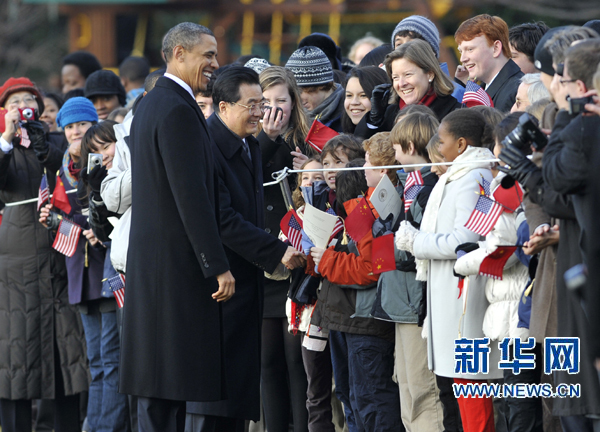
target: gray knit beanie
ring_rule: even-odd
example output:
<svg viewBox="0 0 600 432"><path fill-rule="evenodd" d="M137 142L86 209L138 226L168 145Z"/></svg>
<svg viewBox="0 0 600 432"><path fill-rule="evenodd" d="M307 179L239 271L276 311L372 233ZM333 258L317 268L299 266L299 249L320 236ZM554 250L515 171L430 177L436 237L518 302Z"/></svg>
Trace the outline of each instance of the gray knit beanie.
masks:
<svg viewBox="0 0 600 432"><path fill-rule="evenodd" d="M334 81L333 70L330 60L322 50L316 47L311 46L307 46L298 49L291 55L285 66L293 72L299 87L317 86L329 83Z"/></svg>
<svg viewBox="0 0 600 432"><path fill-rule="evenodd" d="M440 36L437 28L434 23L427 18L419 15L413 15L402 20L396 27L392 34L391 41L392 47L394 47L394 40L397 34L402 31L411 31L418 34L428 42L434 51L436 57L439 57Z"/></svg>

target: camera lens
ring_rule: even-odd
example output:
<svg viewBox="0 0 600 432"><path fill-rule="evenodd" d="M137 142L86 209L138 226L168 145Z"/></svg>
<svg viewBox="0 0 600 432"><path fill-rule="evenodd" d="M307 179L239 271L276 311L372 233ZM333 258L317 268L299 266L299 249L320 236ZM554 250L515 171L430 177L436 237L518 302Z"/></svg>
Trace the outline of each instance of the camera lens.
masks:
<svg viewBox="0 0 600 432"><path fill-rule="evenodd" d="M34 116L33 110L30 108L24 108L22 112L24 118L25 118L28 120L32 119Z"/></svg>

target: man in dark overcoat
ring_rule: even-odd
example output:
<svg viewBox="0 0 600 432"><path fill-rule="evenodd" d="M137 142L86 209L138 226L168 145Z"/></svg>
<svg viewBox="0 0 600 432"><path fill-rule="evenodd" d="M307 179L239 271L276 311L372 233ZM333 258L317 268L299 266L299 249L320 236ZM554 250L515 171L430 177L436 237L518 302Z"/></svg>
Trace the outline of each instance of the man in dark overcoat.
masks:
<svg viewBox="0 0 600 432"><path fill-rule="evenodd" d="M233 66L220 74L213 87L213 97L215 112L208 120L208 128L215 144L214 151L219 179L219 202L221 222L221 236L236 284L236 295L223 306L226 388L227 398L218 402L188 403L187 430L207 432L240 432L244 430L245 420L259 420L259 410L260 354L264 272L272 273L281 262L291 268L300 265L302 261L301 254L264 230L264 215L263 180L260 148L257 140L253 136L262 117L262 92L257 73L248 68Z"/></svg>
<svg viewBox="0 0 600 432"><path fill-rule="evenodd" d="M132 182L132 208L120 372L120 392L138 396L139 430L163 432L183 431L185 419L185 401L210 401L225 398L224 385L221 302L233 296L235 280L231 274L219 233L217 193L211 142L204 118L194 98L195 93L206 88L213 71L218 68L216 39L208 28L192 23L182 23L169 30L163 40L163 50L167 63L167 72L158 80L154 89L141 102L132 123L130 139Z"/></svg>

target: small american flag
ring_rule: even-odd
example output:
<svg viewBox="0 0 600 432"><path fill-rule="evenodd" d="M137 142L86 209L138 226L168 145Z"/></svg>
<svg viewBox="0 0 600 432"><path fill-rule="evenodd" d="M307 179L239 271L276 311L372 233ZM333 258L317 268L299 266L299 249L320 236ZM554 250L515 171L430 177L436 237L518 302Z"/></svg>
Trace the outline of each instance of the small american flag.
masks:
<svg viewBox="0 0 600 432"><path fill-rule="evenodd" d="M486 195L484 186L480 185L480 193L475 208L465 226L468 229L485 237L493 228L498 219L502 213L503 209L501 205L488 196Z"/></svg>
<svg viewBox="0 0 600 432"><path fill-rule="evenodd" d="M39 187L38 198L37 207L37 211L39 211L44 202L46 202L49 198L49 188L47 180L46 174L44 174L41 180L40 186Z"/></svg>
<svg viewBox="0 0 600 432"><path fill-rule="evenodd" d="M334 226L332 233L330 237L330 242L344 227L343 221L338 216L338 218ZM334 216L337 216L334 210L330 207L328 207L326 211L329 215L330 214Z"/></svg>
<svg viewBox="0 0 600 432"><path fill-rule="evenodd" d="M297 221L296 217L292 214L288 223L289 229L287 235L288 239L291 244L296 250L301 251L302 249L302 228L301 224Z"/></svg>
<svg viewBox="0 0 600 432"><path fill-rule="evenodd" d="M80 226L64 218L60 223L56 237L52 247L59 252L69 257L73 256L76 250L80 235L82 230Z"/></svg>
<svg viewBox="0 0 600 432"><path fill-rule="evenodd" d="M465 106L469 108L474 106L481 105L492 107L494 106L492 99L488 95L483 88L473 81L468 81L466 87L465 92L463 96L462 103Z"/></svg>
<svg viewBox="0 0 600 432"><path fill-rule="evenodd" d="M125 276L120 274L112 277L107 280L110 288L114 295L117 302L118 308L122 308L124 304L125 286Z"/></svg>
<svg viewBox="0 0 600 432"><path fill-rule="evenodd" d="M411 205L416 198L423 187L424 183L422 176L420 171L413 171L409 173L407 178L404 190L404 207L405 213L408 212Z"/></svg>

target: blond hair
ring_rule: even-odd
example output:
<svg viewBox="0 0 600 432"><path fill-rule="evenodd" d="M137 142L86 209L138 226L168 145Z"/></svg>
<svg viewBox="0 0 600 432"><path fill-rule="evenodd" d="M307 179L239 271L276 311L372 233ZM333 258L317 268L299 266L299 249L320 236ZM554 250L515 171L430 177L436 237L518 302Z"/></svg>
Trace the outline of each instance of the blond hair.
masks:
<svg viewBox="0 0 600 432"><path fill-rule="evenodd" d="M429 161L429 155L427 151L427 146L433 135L435 135L439 127L439 123L436 117L429 114L414 112L402 118L392 129L390 138L393 145L400 145L404 153L410 152L410 144L412 143L417 154Z"/></svg>
<svg viewBox="0 0 600 432"><path fill-rule="evenodd" d="M379 132L363 142L364 151L369 153L369 161L372 166L382 166L395 165L396 161L395 156L395 152L390 139L390 132ZM388 169L387 174L394 185L396 185L398 180L395 170Z"/></svg>
<svg viewBox="0 0 600 432"><path fill-rule="evenodd" d="M439 136L436 132L431 138L428 143L426 147L429 157L430 161L433 162L444 161L444 157L439 151Z"/></svg>

